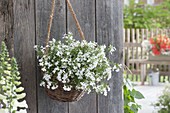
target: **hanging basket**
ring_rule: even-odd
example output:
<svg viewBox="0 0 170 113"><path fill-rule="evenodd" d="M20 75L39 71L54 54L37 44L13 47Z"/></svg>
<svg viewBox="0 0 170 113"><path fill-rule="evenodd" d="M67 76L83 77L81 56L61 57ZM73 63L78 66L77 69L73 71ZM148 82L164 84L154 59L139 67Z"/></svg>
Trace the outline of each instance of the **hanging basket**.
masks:
<svg viewBox="0 0 170 113"><path fill-rule="evenodd" d="M71 91L65 91L63 88L64 85L61 83L59 83L58 86L58 88L54 90L53 90L46 88L45 89L48 96L52 99L57 100L63 102L69 102L76 101L80 100L82 96L83 96L85 92L82 90L77 90L74 88L71 89ZM82 40L86 39L84 37L84 34L82 30L81 29L80 25L78 21L75 13L69 0L66 0L68 5L68 7L74 19L79 32L82 39ZM52 6L50 18L48 26L48 32L46 41L46 45L48 45L50 37L50 33L53 19L55 7L55 4L56 0L52 0ZM46 49L46 54L48 51L48 49Z"/></svg>
<svg viewBox="0 0 170 113"><path fill-rule="evenodd" d="M80 100L84 95L86 93L82 90L77 90L74 88L71 89L71 91L66 91L63 89L63 85L64 84L60 83L58 88L54 90L46 88L45 89L47 94L51 99L63 102L71 102Z"/></svg>

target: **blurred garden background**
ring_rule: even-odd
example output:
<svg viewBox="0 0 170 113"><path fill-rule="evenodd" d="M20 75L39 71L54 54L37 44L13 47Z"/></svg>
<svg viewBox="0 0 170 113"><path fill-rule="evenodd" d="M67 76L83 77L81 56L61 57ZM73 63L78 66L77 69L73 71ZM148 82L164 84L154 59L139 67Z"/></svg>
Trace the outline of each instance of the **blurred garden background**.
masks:
<svg viewBox="0 0 170 113"><path fill-rule="evenodd" d="M129 108L124 109L126 113L131 113L130 110L128 111L127 109L131 109L132 112L147 113L170 113L170 90L169 86L170 78L170 37L170 0L124 0L124 61L125 67L124 76L126 80L128 79L134 85L134 89L140 92L146 98L138 97L136 101L137 106L133 103L133 99L129 97L130 98L125 98L125 104L129 103ZM124 96L126 97L126 90ZM133 92L129 94L130 96ZM132 96L135 97L135 95Z"/></svg>

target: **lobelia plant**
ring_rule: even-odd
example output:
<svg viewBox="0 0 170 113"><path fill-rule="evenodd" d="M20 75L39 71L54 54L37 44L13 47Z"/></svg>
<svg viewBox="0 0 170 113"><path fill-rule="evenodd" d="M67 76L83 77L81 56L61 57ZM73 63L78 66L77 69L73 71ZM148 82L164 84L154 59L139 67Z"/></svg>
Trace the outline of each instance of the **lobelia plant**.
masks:
<svg viewBox="0 0 170 113"><path fill-rule="evenodd" d="M20 74L18 70L18 66L15 58L10 58L9 55L7 48L4 42L2 42L0 56L0 113L27 113L26 108L28 108L28 106L24 98L26 95L24 92L23 94L24 88L19 85L21 85L20 78Z"/></svg>
<svg viewBox="0 0 170 113"><path fill-rule="evenodd" d="M115 64L117 63L110 64L110 63L106 56L105 52L110 52L111 54L116 50L115 48L111 46L107 49L105 45L101 45L101 46L94 42L88 42L84 40L82 41L76 41L71 33L69 33L63 36L63 42L59 41L57 41L54 39L48 43L50 44L45 47L41 46L35 46L35 50L37 51L39 64L41 67L41 69L44 73L41 84L40 85L49 89L54 90L58 88L58 84L61 83L63 84L63 88L65 91L69 91L73 88L77 90L83 90L88 92L89 93L93 90L98 93L100 93L106 95L109 90L110 92L110 88L107 82L107 81L111 79L112 73L112 71L120 72L121 64ZM48 51L45 50L47 49Z"/></svg>

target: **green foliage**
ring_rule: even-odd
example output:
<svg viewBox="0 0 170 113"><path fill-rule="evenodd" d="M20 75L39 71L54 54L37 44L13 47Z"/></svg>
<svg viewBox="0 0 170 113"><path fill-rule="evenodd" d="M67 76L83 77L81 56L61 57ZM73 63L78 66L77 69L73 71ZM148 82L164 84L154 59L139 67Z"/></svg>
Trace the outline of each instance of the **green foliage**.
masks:
<svg viewBox="0 0 170 113"><path fill-rule="evenodd" d="M157 27L162 28L169 28L170 26L170 0L163 0L165 1L161 4L154 7L153 8L154 12L155 10L155 17L154 17L156 22L160 25Z"/></svg>
<svg viewBox="0 0 170 113"><path fill-rule="evenodd" d="M154 28L169 28L170 26L170 0L166 0L162 3L160 5L154 6L147 5L141 2L137 3L134 2L134 0L130 0L130 1L129 5L124 7L124 28L149 28L147 29Z"/></svg>
<svg viewBox="0 0 170 113"><path fill-rule="evenodd" d="M140 105L134 101L136 100L134 99L143 99L144 97L141 93L133 88L130 82L126 79L124 79L124 84L123 88L124 92L124 112L127 113L137 113L140 108L141 110L141 105Z"/></svg>
<svg viewBox="0 0 170 113"><path fill-rule="evenodd" d="M170 113L170 85L168 86L166 86L163 92L163 93L159 98L158 102L154 104L154 106L159 108L158 113Z"/></svg>
<svg viewBox="0 0 170 113"><path fill-rule="evenodd" d="M2 42L0 57L0 113L26 113L26 110L23 109L27 108L27 106L26 101L22 99L27 95L24 93L23 92L24 88L19 85L21 85L20 78L20 73L18 71L18 66L15 58L10 58L9 55L7 48L4 42ZM19 110L18 109L18 108L24 108Z"/></svg>

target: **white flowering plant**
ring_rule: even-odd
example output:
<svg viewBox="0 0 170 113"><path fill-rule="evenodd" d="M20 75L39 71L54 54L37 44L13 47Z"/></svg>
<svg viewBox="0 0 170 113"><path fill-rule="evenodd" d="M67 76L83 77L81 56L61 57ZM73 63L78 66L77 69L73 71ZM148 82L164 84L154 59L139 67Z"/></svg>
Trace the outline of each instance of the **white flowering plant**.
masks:
<svg viewBox="0 0 170 113"><path fill-rule="evenodd" d="M112 65L106 56L106 52L109 52L111 55L116 49L115 47L109 46L107 49L105 45L99 45L95 42L88 42L84 40L82 41L78 41L74 39L72 34L70 33L64 35L62 43L61 41L56 41L55 39L51 39L53 40L48 42L50 43L44 47L42 46L35 46L35 51L36 49L38 55L37 57L42 70L44 74L41 82L40 85L49 89L54 90L58 88L58 84L60 83L64 84L62 88L66 91L70 91L73 87L77 90L84 90L88 92L89 94L93 89L93 91L106 95L109 90L110 92L110 88L107 81L111 79L112 73L112 71L120 72L121 64L112 63Z"/></svg>
<svg viewBox="0 0 170 113"><path fill-rule="evenodd" d="M18 70L18 66L15 58L10 58L9 55L7 48L4 42L3 41L1 45L0 58L0 113L27 113L26 108L27 110L28 106L25 99L26 93L24 93L24 89L21 85L20 78L21 80L20 74Z"/></svg>

